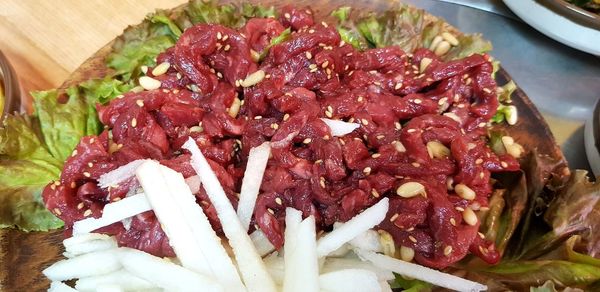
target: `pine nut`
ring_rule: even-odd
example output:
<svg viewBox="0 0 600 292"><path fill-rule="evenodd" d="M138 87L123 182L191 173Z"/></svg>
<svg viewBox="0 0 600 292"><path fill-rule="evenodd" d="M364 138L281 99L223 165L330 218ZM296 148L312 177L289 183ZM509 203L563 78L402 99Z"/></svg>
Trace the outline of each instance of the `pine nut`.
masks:
<svg viewBox="0 0 600 292"><path fill-rule="evenodd" d="M455 46L459 45L459 42L457 38L452 34L448 32L443 32L441 35L443 39L449 43L453 46Z"/></svg>
<svg viewBox="0 0 600 292"><path fill-rule="evenodd" d="M439 36L435 36L437 37L434 37L429 47L429 50L434 51L441 41L443 41L443 37Z"/></svg>
<svg viewBox="0 0 600 292"><path fill-rule="evenodd" d="M168 62L163 62L155 67L152 71L152 73L154 76L158 76L162 75L166 73L170 67L170 63Z"/></svg>
<svg viewBox="0 0 600 292"><path fill-rule="evenodd" d="M396 251L395 244L392 236L387 232L383 230L378 230L379 236L379 241L382 247L382 250L384 254L391 257L395 257Z"/></svg>
<svg viewBox="0 0 600 292"><path fill-rule="evenodd" d="M475 226L477 224L478 220L477 216L471 208L468 207L464 209L463 213L462 211L463 219L467 224L471 226Z"/></svg>
<svg viewBox="0 0 600 292"><path fill-rule="evenodd" d="M230 117L235 118L236 118L239 112L241 106L241 102L239 98L235 97L233 101L231 106L229 108L228 113Z"/></svg>
<svg viewBox="0 0 600 292"><path fill-rule="evenodd" d="M425 188L421 183L415 182L407 182L398 187L396 191L397 195L398 195L405 198L410 198L418 195L422 195L426 198L426 193Z"/></svg>
<svg viewBox="0 0 600 292"><path fill-rule="evenodd" d="M240 82L241 87L249 87L255 85L259 83L264 79L266 74L263 70L259 70L249 75L245 79Z"/></svg>
<svg viewBox="0 0 600 292"><path fill-rule="evenodd" d="M426 146L430 157L433 158L444 158L450 155L450 150L446 146L441 143L437 141L429 141Z"/></svg>
<svg viewBox="0 0 600 292"><path fill-rule="evenodd" d="M476 195L476 194L471 188L464 184L457 184L455 187L455 191L457 194L459 196L464 199L468 200L472 200L475 199Z"/></svg>
<svg viewBox="0 0 600 292"><path fill-rule="evenodd" d="M446 41L443 41L439 43L439 44L435 49L434 53L438 56L441 56L445 54L449 51L451 47L450 43Z"/></svg>
<svg viewBox="0 0 600 292"><path fill-rule="evenodd" d="M402 246L400 248L400 257L403 261L410 262L414 259L415 252L413 248Z"/></svg>
<svg viewBox="0 0 600 292"><path fill-rule="evenodd" d="M432 61L432 59L428 58L423 58L420 63L419 72L422 73L424 72L431 63Z"/></svg>
<svg viewBox="0 0 600 292"><path fill-rule="evenodd" d="M154 90L160 88L161 84L161 81L155 79L147 76L143 76L139 78L139 83L142 88L146 90Z"/></svg>

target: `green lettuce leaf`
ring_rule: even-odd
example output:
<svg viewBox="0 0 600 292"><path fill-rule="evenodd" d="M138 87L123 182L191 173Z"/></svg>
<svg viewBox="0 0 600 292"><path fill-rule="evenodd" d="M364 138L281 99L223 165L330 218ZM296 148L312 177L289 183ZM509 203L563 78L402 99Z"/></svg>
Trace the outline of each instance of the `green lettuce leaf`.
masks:
<svg viewBox="0 0 600 292"><path fill-rule="evenodd" d="M464 58L469 56L473 54L481 54L489 52L493 49L492 43L486 40L479 34L472 34L470 35L461 35L457 36L459 43L457 47L452 47L448 53L442 57L446 60L452 60Z"/></svg>
<svg viewBox="0 0 600 292"><path fill-rule="evenodd" d="M189 3L185 9L185 11L190 20L193 24L200 23L214 23L237 28L243 26L246 20L246 19L235 5L229 4L219 4L218 1L212 0L207 1L199 0L194 0ZM246 5L246 13L256 13L255 9L250 9Z"/></svg>
<svg viewBox="0 0 600 292"><path fill-rule="evenodd" d="M0 186L0 218L0 228L9 228L16 227L26 232L33 231L45 231L60 228L65 224L46 209L41 199L41 186L26 186L15 188L7 188L1 185ZM25 172L21 175L27 175Z"/></svg>
<svg viewBox="0 0 600 292"><path fill-rule="evenodd" d="M152 14L147 17L152 23L161 23L166 25L169 29L175 39L177 39L181 36L182 32L178 25L165 14L164 11L158 11L154 14Z"/></svg>
<svg viewBox="0 0 600 292"><path fill-rule="evenodd" d="M15 227L25 231L44 231L62 227L63 223L46 209L41 200L41 189L49 182L57 178L61 170L62 162L54 158L47 149L34 127L37 122L28 116L16 115L8 115L5 120L3 126L0 130L0 228Z"/></svg>
<svg viewBox="0 0 600 292"><path fill-rule="evenodd" d="M600 268L594 266L561 260L538 260L534 261L521 261L504 263L494 266L484 268L478 272L482 274L497 280L508 285L516 288L527 289L531 286L538 286L547 281L552 281L564 287L569 286L586 286L600 280Z"/></svg>
<svg viewBox="0 0 600 292"><path fill-rule="evenodd" d="M242 13L242 15L246 18L254 18L252 17L261 18L276 18L277 16L277 11L276 11L274 6L269 6L267 7L259 5L254 5L247 3L243 3L241 7Z"/></svg>
<svg viewBox="0 0 600 292"><path fill-rule="evenodd" d="M400 290L406 292L427 292L431 291L433 286L429 283L414 279L407 279L400 275L394 273L395 278L390 284L390 288Z"/></svg>
<svg viewBox="0 0 600 292"><path fill-rule="evenodd" d="M88 129L88 117L89 111L86 103L83 99L76 96L71 91L67 102L63 104L58 101L58 95L57 90L32 92L35 111L35 116L39 119L44 140L45 143L53 157L60 161L64 161L70 156L72 151L79 142L81 137L92 134L97 134L97 128Z"/></svg>
<svg viewBox="0 0 600 292"><path fill-rule="evenodd" d="M337 9L336 9L331 12L331 16L335 17L338 21L338 22L343 23L349 20L350 15L352 8L349 6L344 6Z"/></svg>

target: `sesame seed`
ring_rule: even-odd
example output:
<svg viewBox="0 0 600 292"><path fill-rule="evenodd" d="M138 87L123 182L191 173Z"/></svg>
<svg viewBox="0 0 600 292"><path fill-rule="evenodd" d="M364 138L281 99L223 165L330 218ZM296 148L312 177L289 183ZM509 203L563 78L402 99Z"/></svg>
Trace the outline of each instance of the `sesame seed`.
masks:
<svg viewBox="0 0 600 292"><path fill-rule="evenodd" d="M322 68L326 68L329 64L329 61L326 61L322 63L321 66Z"/></svg>
<svg viewBox="0 0 600 292"><path fill-rule="evenodd" d="M137 126L137 122L136 118L133 118L131 121L131 127L135 128Z"/></svg>
<svg viewBox="0 0 600 292"><path fill-rule="evenodd" d="M324 177L320 177L320 181L319 183L321 187L321 188L325 188L325 179Z"/></svg>
<svg viewBox="0 0 600 292"><path fill-rule="evenodd" d="M226 41L227 40L229 36L228 35L224 35L222 39L224 41Z"/></svg>
<svg viewBox="0 0 600 292"><path fill-rule="evenodd" d="M324 162L320 159L318 160L317 160L313 163L318 164Z"/></svg>
<svg viewBox="0 0 600 292"><path fill-rule="evenodd" d="M59 210L61 209L55 208L54 208L54 213L59 216L63 213Z"/></svg>
<svg viewBox="0 0 600 292"><path fill-rule="evenodd" d="M371 195L376 198L379 198L380 196L380 195L377 191L376 189L372 189L371 191Z"/></svg>
<svg viewBox="0 0 600 292"><path fill-rule="evenodd" d="M503 161L502 160L501 165L503 168L507 168L508 166L509 165L505 162Z"/></svg>
<svg viewBox="0 0 600 292"><path fill-rule="evenodd" d="M358 96L357 100L358 102L362 102L364 99L364 97L362 96Z"/></svg>
<svg viewBox="0 0 600 292"><path fill-rule="evenodd" d="M463 212L465 209L461 207L455 207L456 210L460 212Z"/></svg>
<svg viewBox="0 0 600 292"><path fill-rule="evenodd" d="M93 163L91 162L90 161L87 165L89 166L87 167L91 167L89 168L93 167Z"/></svg>
<svg viewBox="0 0 600 292"><path fill-rule="evenodd" d="M291 17L292 16L288 13L285 13L284 16L286 19L290 19Z"/></svg>
<svg viewBox="0 0 600 292"><path fill-rule="evenodd" d="M488 124L484 122L482 122L478 124L478 127L482 128L486 126Z"/></svg>
<svg viewBox="0 0 600 292"><path fill-rule="evenodd" d="M317 65L315 64L310 64L309 67L309 69L313 70L311 69L316 69L317 67Z"/></svg>
<svg viewBox="0 0 600 292"><path fill-rule="evenodd" d="M361 119L361 123L366 126L367 125L369 124L368 120L364 119Z"/></svg>
<svg viewBox="0 0 600 292"><path fill-rule="evenodd" d="M346 56L351 56L354 54L351 52L349 53L347 53Z"/></svg>
<svg viewBox="0 0 600 292"><path fill-rule="evenodd" d="M456 226L456 220L454 218L450 218L450 220L449 220L452 226Z"/></svg>
<svg viewBox="0 0 600 292"><path fill-rule="evenodd" d="M83 174L84 176L89 178L91 175L89 172L83 172Z"/></svg>
<svg viewBox="0 0 600 292"><path fill-rule="evenodd" d="M381 135L378 135L377 134L376 139L380 140L386 137L384 136L386 135L379 134Z"/></svg>
<svg viewBox="0 0 600 292"><path fill-rule="evenodd" d="M262 119L262 116L259 115L254 117L255 120L259 120Z"/></svg>
<svg viewBox="0 0 600 292"><path fill-rule="evenodd" d="M140 107L143 107L144 105L144 101L142 100L136 100L136 104Z"/></svg>
<svg viewBox="0 0 600 292"><path fill-rule="evenodd" d="M54 185L59 186L61 185L60 181L54 181Z"/></svg>
<svg viewBox="0 0 600 292"><path fill-rule="evenodd" d="M326 135L324 136L323 137L324 140L329 140L330 138L330 136L328 135Z"/></svg>
<svg viewBox="0 0 600 292"><path fill-rule="evenodd" d="M417 239L411 235L407 237L409 238L409 240L414 243L417 243Z"/></svg>
<svg viewBox="0 0 600 292"><path fill-rule="evenodd" d="M344 70L347 71L349 69L349 65L345 65Z"/></svg>
<svg viewBox="0 0 600 292"><path fill-rule="evenodd" d="M277 123L273 123L269 126L272 128L276 130L280 127L279 126Z"/></svg>
<svg viewBox="0 0 600 292"><path fill-rule="evenodd" d="M83 216L86 217L90 216L92 213L93 212L89 209L88 209L84 212Z"/></svg>
<svg viewBox="0 0 600 292"><path fill-rule="evenodd" d="M275 197L275 201L278 205L282 205L282 203L283 203L281 198L277 197L276 199Z"/></svg>
<svg viewBox="0 0 600 292"><path fill-rule="evenodd" d="M414 162L412 163L411 164L411 165L417 168L421 166L420 163Z"/></svg>
<svg viewBox="0 0 600 292"><path fill-rule="evenodd" d="M400 89L401 88L403 84L400 82L398 84L397 82L394 88L396 90Z"/></svg>
<svg viewBox="0 0 600 292"><path fill-rule="evenodd" d="M223 78L223 76L221 72L217 72L216 74L218 78Z"/></svg>
<svg viewBox="0 0 600 292"><path fill-rule="evenodd" d="M72 189L76 188L76 183L75 182L71 182L70 186Z"/></svg>
<svg viewBox="0 0 600 292"><path fill-rule="evenodd" d="M289 119L290 115L286 113L283 117L283 121L287 121Z"/></svg>
<svg viewBox="0 0 600 292"><path fill-rule="evenodd" d="M73 150L73 151L71 155L71 157L73 157L77 155L78 153L77 149Z"/></svg>
<svg viewBox="0 0 600 292"><path fill-rule="evenodd" d="M381 154L379 153L375 153L370 156L373 158L377 158L381 156Z"/></svg>
<svg viewBox="0 0 600 292"><path fill-rule="evenodd" d="M453 249L452 246L447 246L443 249L445 250L443 251L445 256L449 256L452 252Z"/></svg>
<svg viewBox="0 0 600 292"><path fill-rule="evenodd" d="M306 53L305 54L307 59L312 59L312 55L310 51L306 51Z"/></svg>
<svg viewBox="0 0 600 292"><path fill-rule="evenodd" d="M491 92L491 90L487 88L484 88L483 91L488 94L492 93Z"/></svg>
<svg viewBox="0 0 600 292"><path fill-rule="evenodd" d="M312 139L311 138L307 138L303 140L304 145L305 144L308 144L312 142Z"/></svg>
<svg viewBox="0 0 600 292"><path fill-rule="evenodd" d="M478 234L481 239L485 239L485 235L483 233L479 232L478 233Z"/></svg>
<svg viewBox="0 0 600 292"><path fill-rule="evenodd" d="M308 32L312 34L313 33L316 31L314 29L310 29Z"/></svg>
<svg viewBox="0 0 600 292"><path fill-rule="evenodd" d="M400 214L396 213L390 218L390 222L394 222L399 216L399 215Z"/></svg>
<svg viewBox="0 0 600 292"><path fill-rule="evenodd" d="M477 163L478 165L483 163L483 159L479 158L475 161L476 165Z"/></svg>
<svg viewBox="0 0 600 292"><path fill-rule="evenodd" d="M412 101L416 104L420 104L423 102L419 99L415 99Z"/></svg>
<svg viewBox="0 0 600 292"><path fill-rule="evenodd" d="M229 51L231 46L228 44L224 47L224 51Z"/></svg>
<svg viewBox="0 0 600 292"><path fill-rule="evenodd" d="M270 214L274 215L274 211L270 208L267 209L267 210Z"/></svg>
<svg viewBox="0 0 600 292"><path fill-rule="evenodd" d="M398 130L400 130L402 127L400 123L398 122L393 123L395 124L395 128Z"/></svg>
<svg viewBox="0 0 600 292"><path fill-rule="evenodd" d="M221 40L222 39L222 35L221 32L217 32L216 36L218 40Z"/></svg>
<svg viewBox="0 0 600 292"><path fill-rule="evenodd" d="M408 129L407 132L410 133L416 132L416 129Z"/></svg>
<svg viewBox="0 0 600 292"><path fill-rule="evenodd" d="M81 202L77 205L77 209L81 210L84 206L84 204L85 203Z"/></svg>

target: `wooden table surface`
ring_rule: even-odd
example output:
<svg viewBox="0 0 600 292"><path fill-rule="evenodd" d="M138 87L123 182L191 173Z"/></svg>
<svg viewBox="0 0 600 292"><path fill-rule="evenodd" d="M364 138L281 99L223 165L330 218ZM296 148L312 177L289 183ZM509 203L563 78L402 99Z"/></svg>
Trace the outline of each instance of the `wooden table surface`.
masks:
<svg viewBox="0 0 600 292"><path fill-rule="evenodd" d="M159 8L171 8L188 1L186 0L62 0L57 1L45 0L0 0L0 48L7 56L15 69L23 88L23 92L57 87L85 60L104 45L117 36L129 25L137 24L149 13Z"/></svg>

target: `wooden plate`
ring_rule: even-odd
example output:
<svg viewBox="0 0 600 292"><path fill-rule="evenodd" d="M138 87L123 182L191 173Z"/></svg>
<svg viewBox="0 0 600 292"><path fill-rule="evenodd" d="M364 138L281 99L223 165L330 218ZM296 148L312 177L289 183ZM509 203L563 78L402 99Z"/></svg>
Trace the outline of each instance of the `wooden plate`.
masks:
<svg viewBox="0 0 600 292"><path fill-rule="evenodd" d="M62 231L24 233L16 230L5 229L0 231L0 291L43 291L49 287L49 282L40 272L46 267L62 258L63 247L61 241L63 240ZM513 102L519 110L519 120L517 125L504 129L527 149L537 148L540 155L548 155L564 162L556 169L562 171L566 168L566 162L550 131L548 126L536 108L522 90L518 89L513 95ZM304 6L309 5L315 10L317 19L324 17L333 9L342 5L349 5L358 9L366 9L374 11L384 11L390 8L395 3L382 0L378 1L342 1L338 0L330 1L313 1L300 0L296 1L249 1L280 7L288 3L292 3L297 6ZM98 51L79 67L60 88L65 88L91 78L103 77L108 71L105 65L105 57L111 52L112 46L118 37ZM497 75L498 84L504 84L511 79L507 72L501 69ZM455 28L448 26L448 30L461 34ZM435 16L427 15L426 19L435 20ZM181 9L182 6L173 9Z"/></svg>

